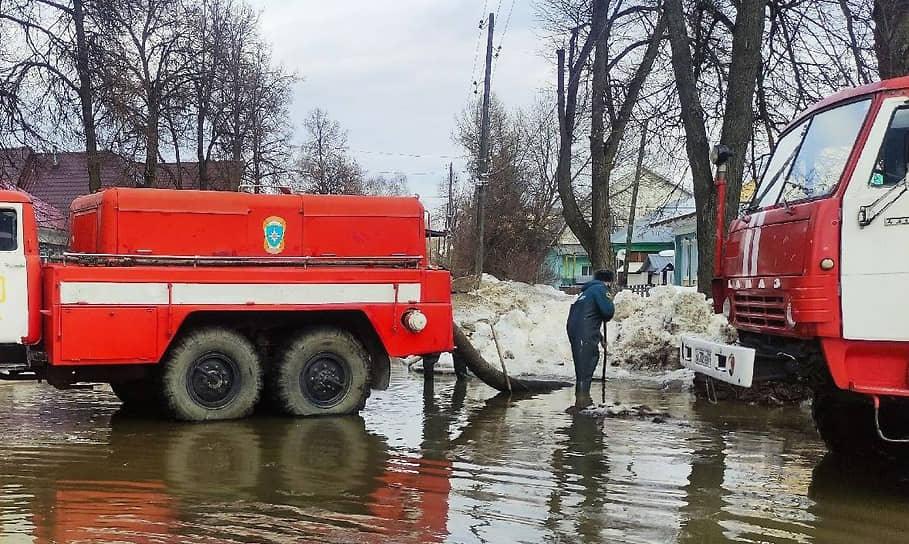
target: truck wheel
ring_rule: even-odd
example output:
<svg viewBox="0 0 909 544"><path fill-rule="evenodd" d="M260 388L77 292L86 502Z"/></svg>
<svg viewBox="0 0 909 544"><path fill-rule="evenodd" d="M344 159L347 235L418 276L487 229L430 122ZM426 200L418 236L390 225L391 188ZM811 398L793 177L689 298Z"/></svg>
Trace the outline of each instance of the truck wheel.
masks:
<svg viewBox="0 0 909 544"><path fill-rule="evenodd" d="M250 341L236 331L220 328L206 328L191 332L178 340L164 360L162 371L162 393L164 408L175 419L190 421L219 420L241 418L250 414L259 398L262 385L262 374L259 356Z"/></svg>
<svg viewBox="0 0 909 544"><path fill-rule="evenodd" d="M269 395L274 406L287 414L300 416L356 413L364 407L369 391L368 353L354 335L345 330L327 327L320 327L302 331L281 354L275 362L268 376Z"/></svg>
<svg viewBox="0 0 909 544"><path fill-rule="evenodd" d="M817 430L829 451L838 454L867 453L880 453L885 444L877 436L874 426L874 416L873 407L869 399L857 394L841 391L826 390L815 392L812 404L812 414Z"/></svg>
<svg viewBox="0 0 909 544"><path fill-rule="evenodd" d="M153 381L149 379L144 379L125 382L110 383L111 388L116 396L122 401L125 407L131 410L149 410L156 409L160 404L160 400L158 394L158 389Z"/></svg>

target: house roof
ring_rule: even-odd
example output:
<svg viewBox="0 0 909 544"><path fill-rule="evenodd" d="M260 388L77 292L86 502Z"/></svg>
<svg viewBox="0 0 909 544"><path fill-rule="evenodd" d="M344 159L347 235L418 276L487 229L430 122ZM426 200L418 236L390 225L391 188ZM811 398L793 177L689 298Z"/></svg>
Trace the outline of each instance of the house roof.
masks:
<svg viewBox="0 0 909 544"><path fill-rule="evenodd" d="M667 197L674 197L677 199L682 199L692 197L693 193L680 184L672 182L664 176L645 166L641 166L641 180L649 180L663 186L667 191ZM611 192L610 196L613 197L631 191L633 187L636 173L632 170L617 178L612 185L618 189Z"/></svg>
<svg viewBox="0 0 909 544"><path fill-rule="evenodd" d="M566 243L557 245L553 249L557 255L587 255L586 251L580 243Z"/></svg>
<svg viewBox="0 0 909 544"><path fill-rule="evenodd" d="M696 205L695 200L692 196L691 198L680 199L669 204L660 212L651 224L654 225L664 225L676 222L680 220L687 219L696 215ZM743 184L740 199L740 203L745 204L752 200L756 186L756 181L752 180Z"/></svg>
<svg viewBox="0 0 909 544"><path fill-rule="evenodd" d="M674 234L671 228L661 225L656 225L652 223L652 216L648 216L637 221L633 224L632 231L632 246L639 244L656 244L665 243L672 244L674 241ZM624 247L627 237L627 231L623 228L611 235L611 241L613 245L620 245Z"/></svg>
<svg viewBox="0 0 909 544"><path fill-rule="evenodd" d="M52 205L63 213L67 213L74 198L89 193L86 152L63 152L61 153L34 153L19 181L19 187ZM112 152L99 152L102 187L133 186L137 182L138 171L135 164Z"/></svg>
<svg viewBox="0 0 909 544"><path fill-rule="evenodd" d="M33 195L29 195L34 209L37 223L39 227L62 230L66 228L66 216L55 207ZM6 180L0 179L0 190L14 191L29 194Z"/></svg>
<svg viewBox="0 0 909 544"><path fill-rule="evenodd" d="M87 152L68 152L36 153L27 147L0 150L0 179L24 191L54 207L66 216L74 199L89 192L87 165ZM100 151L98 155L100 163L102 188L115 187L135 187L143 184L143 164L135 162L110 151ZM199 189L199 172L198 163L181 163L180 168L174 163L159 163L158 168L158 187L171 188ZM208 166L209 190L237 190L243 172L243 164L231 161L209 161Z"/></svg>
<svg viewBox="0 0 909 544"><path fill-rule="evenodd" d="M646 260L641 267L640 272L662 272L667 269L672 269L674 266L674 258L672 257L663 256L656 254L649 254Z"/></svg>
<svg viewBox="0 0 909 544"><path fill-rule="evenodd" d="M659 225L681 219L694 216L696 213L696 203L693 197L674 200L668 204L658 213L654 214L650 225Z"/></svg>

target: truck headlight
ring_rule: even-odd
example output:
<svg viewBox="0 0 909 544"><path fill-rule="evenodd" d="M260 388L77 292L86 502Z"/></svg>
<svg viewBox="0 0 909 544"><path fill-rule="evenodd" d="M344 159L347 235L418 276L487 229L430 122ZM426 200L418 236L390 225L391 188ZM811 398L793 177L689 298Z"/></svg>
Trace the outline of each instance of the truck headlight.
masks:
<svg viewBox="0 0 909 544"><path fill-rule="evenodd" d="M428 323L428 318L424 313L416 309L406 311L402 319L402 320L406 328L413 332L418 333L425 329Z"/></svg>
<svg viewBox="0 0 909 544"><path fill-rule="evenodd" d="M794 320L791 301L786 306L785 316L787 325L791 328L796 326L796 321Z"/></svg>
<svg viewBox="0 0 909 544"><path fill-rule="evenodd" d="M727 297L724 301L722 307L722 313L727 320L730 318L731 312L731 302L729 298Z"/></svg>

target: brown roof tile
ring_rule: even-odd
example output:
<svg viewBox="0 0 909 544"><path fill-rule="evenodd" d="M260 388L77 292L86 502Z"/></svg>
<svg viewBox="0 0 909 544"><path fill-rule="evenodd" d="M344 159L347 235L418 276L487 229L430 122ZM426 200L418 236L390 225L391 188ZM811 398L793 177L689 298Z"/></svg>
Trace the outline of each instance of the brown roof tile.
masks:
<svg viewBox="0 0 909 544"><path fill-rule="evenodd" d="M89 193L89 185L87 169L87 154L82 152L35 153L29 148L0 149L0 180L11 186L15 186L59 210L64 216L68 216L71 203L76 197ZM134 162L110 151L101 151L99 155L101 166L101 187L133 187L143 184L143 164ZM182 189L196 189L199 185L198 163L182 163L180 170L175 163L161 163L158 167L158 187L163 188L177 188L177 178L182 179ZM237 191L243 172L243 164L231 161L211 161L208 166L209 190Z"/></svg>

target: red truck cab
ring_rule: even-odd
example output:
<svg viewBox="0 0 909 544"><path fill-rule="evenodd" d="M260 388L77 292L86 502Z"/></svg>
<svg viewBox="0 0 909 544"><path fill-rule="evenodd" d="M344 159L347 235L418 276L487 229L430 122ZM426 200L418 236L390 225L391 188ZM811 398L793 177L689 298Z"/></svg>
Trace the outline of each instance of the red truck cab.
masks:
<svg viewBox="0 0 909 544"><path fill-rule="evenodd" d="M40 290L40 263L36 222L31 200L26 194L13 191L0 191L0 346L18 346L37 343L41 339L40 316L41 301Z"/></svg>
<svg viewBox="0 0 909 544"><path fill-rule="evenodd" d="M909 182L906 177L909 160L909 76L842 91L812 106L796 118L779 138L750 207L731 224L721 249L715 304L739 331L740 344L727 346L685 337L680 354L684 365L714 378L749 388L754 380L777 379L790 374L810 381L817 399L837 390L868 395L856 405L875 407L866 422L868 428L877 423L880 398L909 397L909 294L909 258L902 248L909 239ZM888 440L878 425L879 438Z"/></svg>

